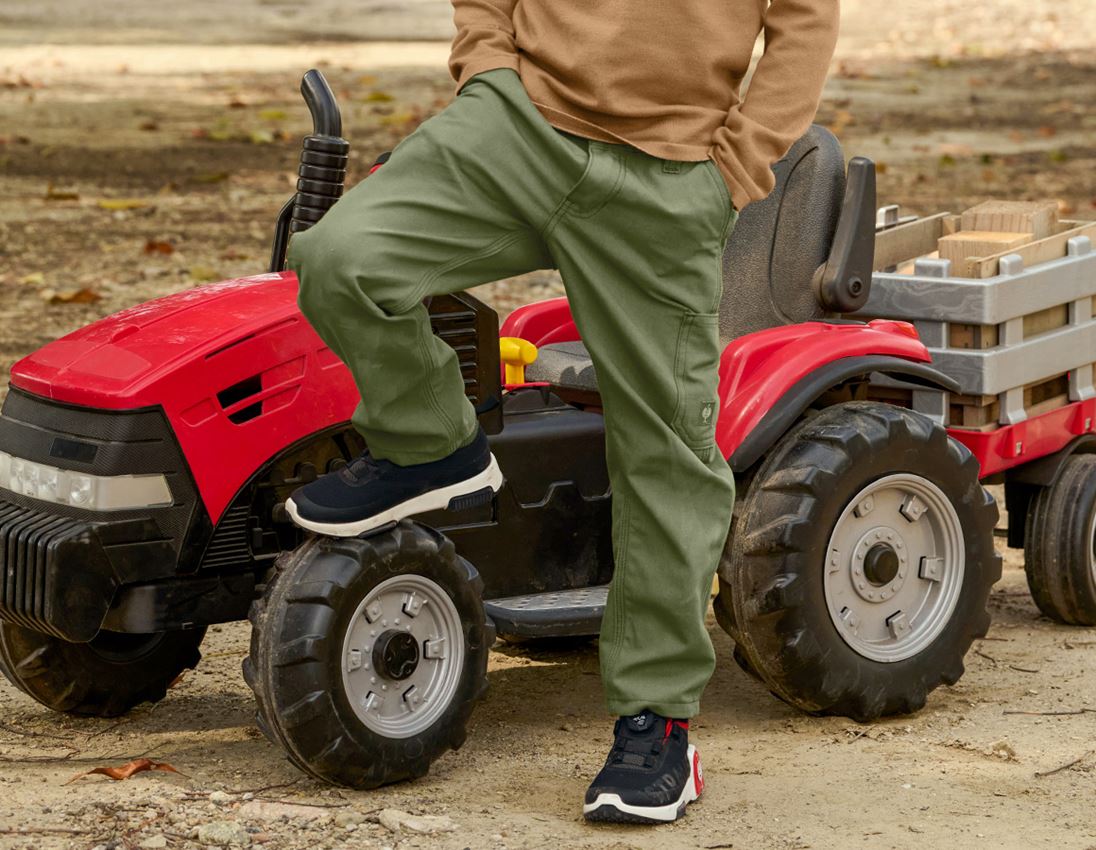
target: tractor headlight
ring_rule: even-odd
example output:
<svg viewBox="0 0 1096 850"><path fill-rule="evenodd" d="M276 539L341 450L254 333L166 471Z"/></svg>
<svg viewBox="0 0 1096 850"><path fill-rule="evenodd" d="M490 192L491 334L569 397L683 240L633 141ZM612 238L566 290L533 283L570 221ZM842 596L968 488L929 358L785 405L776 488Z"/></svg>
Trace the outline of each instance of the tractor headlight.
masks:
<svg viewBox="0 0 1096 850"><path fill-rule="evenodd" d="M49 502L99 511L121 510L172 505L173 499L166 477L162 474L103 476L67 470L29 461L0 452L0 488L19 494Z"/></svg>

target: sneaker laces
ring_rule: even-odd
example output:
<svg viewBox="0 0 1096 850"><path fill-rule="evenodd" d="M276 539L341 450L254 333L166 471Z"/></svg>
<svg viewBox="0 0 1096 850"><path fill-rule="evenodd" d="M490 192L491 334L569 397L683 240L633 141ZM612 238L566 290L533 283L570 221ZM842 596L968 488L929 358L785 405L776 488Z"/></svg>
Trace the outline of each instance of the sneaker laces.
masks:
<svg viewBox="0 0 1096 850"><path fill-rule="evenodd" d="M356 483L377 478L380 474L380 461L372 457L367 448L362 454L338 470L339 476L348 483Z"/></svg>
<svg viewBox="0 0 1096 850"><path fill-rule="evenodd" d="M621 717L617 722L614 731L615 739L607 761L615 765L627 765L636 767L653 768L662 752L666 742L675 730L687 730L687 722L662 718L649 712L645 712L630 718ZM660 720L665 720L665 727L661 734L652 730L658 728Z"/></svg>

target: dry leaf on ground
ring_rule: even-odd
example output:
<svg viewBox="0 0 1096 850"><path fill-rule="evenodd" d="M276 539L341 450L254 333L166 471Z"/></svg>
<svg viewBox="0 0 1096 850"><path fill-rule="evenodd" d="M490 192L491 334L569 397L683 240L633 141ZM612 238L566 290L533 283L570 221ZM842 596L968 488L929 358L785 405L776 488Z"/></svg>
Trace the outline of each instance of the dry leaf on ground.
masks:
<svg viewBox="0 0 1096 850"><path fill-rule="evenodd" d="M73 782L79 779L94 774L103 775L113 780L125 780L137 773L148 771L164 771L180 773L175 767L167 763L155 762L147 758L139 758L117 767L99 767L74 775L68 782Z"/></svg>

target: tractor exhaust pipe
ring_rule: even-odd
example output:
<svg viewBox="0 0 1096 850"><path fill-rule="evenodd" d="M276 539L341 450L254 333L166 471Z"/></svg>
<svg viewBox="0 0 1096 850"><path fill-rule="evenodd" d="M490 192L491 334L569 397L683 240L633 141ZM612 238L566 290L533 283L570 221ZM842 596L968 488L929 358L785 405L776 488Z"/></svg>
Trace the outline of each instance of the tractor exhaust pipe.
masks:
<svg viewBox="0 0 1096 850"><path fill-rule="evenodd" d="M278 216L271 257L270 272L284 271L289 238L294 233L306 230L320 220L342 195L348 159L349 143L341 137L342 127L340 111L331 88L319 70L311 69L304 75L301 85L301 92L312 116L313 133L304 139L298 172L297 192L283 207Z"/></svg>

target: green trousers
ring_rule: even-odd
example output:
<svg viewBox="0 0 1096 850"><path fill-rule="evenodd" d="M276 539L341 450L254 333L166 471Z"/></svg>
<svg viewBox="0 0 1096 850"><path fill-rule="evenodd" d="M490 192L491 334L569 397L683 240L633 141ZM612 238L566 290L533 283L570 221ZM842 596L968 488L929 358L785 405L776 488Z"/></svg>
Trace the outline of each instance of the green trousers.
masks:
<svg viewBox="0 0 1096 850"><path fill-rule="evenodd" d="M737 214L714 163L660 160L630 146L588 140L554 129L531 103L515 71L497 68L469 79L452 103L397 144L388 163L350 191L311 229L293 236L288 263L300 278L299 307L321 337L350 368L363 400L353 419L374 456L402 465L438 460L471 440L478 425L452 349L432 333L423 297L446 293L537 269L559 268L575 321L595 365L606 423L606 457L612 492L612 537L615 565L600 641L602 676L609 709L619 716L648 708L667 717L692 717L714 666L714 651L704 625L711 585L730 522L734 493L732 471L714 444L719 347L717 311L722 292L721 255Z"/></svg>

